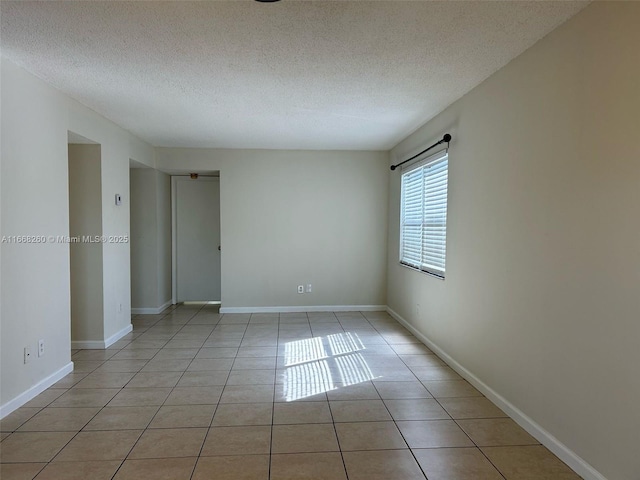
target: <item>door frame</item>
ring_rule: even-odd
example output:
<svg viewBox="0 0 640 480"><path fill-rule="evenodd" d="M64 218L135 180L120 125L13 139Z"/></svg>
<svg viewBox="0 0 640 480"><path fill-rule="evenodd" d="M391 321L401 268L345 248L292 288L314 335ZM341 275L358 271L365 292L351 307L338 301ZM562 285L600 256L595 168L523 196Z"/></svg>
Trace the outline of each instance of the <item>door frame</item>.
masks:
<svg viewBox="0 0 640 480"><path fill-rule="evenodd" d="M171 275L172 289L172 304L177 305L177 182L181 179L190 178L190 175L186 174L177 174L175 175L171 175L171 212L172 262L172 271ZM214 178L220 183L220 175L200 175L194 181L202 180L203 181L213 181ZM220 275L221 297L222 295L222 269ZM207 302L213 304L221 304L221 299L220 302ZM219 210L221 202L219 198L218 206ZM220 228L221 229L222 223L221 221Z"/></svg>

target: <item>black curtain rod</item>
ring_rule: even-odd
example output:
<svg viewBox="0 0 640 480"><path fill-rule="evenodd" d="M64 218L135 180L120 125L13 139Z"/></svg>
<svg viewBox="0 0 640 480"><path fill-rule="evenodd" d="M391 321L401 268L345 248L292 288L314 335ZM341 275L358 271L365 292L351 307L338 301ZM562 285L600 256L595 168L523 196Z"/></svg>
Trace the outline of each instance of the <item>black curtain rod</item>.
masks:
<svg viewBox="0 0 640 480"><path fill-rule="evenodd" d="M451 135L447 133L443 137L442 139L432 145L428 147L424 150L404 161L395 165L393 165L389 168L393 171L398 167L418 157L428 151L441 144L445 142L449 143L451 139Z"/></svg>

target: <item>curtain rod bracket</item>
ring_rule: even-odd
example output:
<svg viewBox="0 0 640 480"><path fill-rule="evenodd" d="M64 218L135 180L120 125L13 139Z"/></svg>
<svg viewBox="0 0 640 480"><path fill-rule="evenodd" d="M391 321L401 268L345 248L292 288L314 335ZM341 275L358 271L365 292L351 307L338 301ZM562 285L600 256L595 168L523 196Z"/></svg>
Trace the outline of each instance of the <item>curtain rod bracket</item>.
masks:
<svg viewBox="0 0 640 480"><path fill-rule="evenodd" d="M444 134L443 138L429 147L408 159L395 165L393 165L389 168L393 171L398 167L414 159L435 147L441 144L446 142L448 144L452 139L451 135L447 133L448 134ZM447 145L447 149L448 147L449 145Z"/></svg>

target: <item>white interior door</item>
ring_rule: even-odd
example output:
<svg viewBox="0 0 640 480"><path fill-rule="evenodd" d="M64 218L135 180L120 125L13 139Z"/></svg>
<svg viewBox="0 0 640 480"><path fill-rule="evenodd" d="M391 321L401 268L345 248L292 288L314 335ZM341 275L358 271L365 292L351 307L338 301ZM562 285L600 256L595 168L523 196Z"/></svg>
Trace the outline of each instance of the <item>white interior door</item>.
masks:
<svg viewBox="0 0 640 480"><path fill-rule="evenodd" d="M193 301L221 301L220 215L219 178L213 177L201 177L197 179L186 177L174 177L174 195L175 291L176 302Z"/></svg>

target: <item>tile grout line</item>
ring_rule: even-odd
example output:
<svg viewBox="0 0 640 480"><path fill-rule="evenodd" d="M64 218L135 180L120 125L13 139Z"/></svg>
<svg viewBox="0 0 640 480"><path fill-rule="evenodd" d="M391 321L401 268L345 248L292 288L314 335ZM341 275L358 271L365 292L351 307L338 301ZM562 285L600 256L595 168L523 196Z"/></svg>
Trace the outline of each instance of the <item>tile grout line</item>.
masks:
<svg viewBox="0 0 640 480"><path fill-rule="evenodd" d="M169 393L162 403L158 407L158 409L149 422L138 439L134 444L129 452L125 458L126 459L138 442L144 433L148 428L156 417L166 402L173 392L178 383L186 371L186 368L180 377L174 386L175 387L170 387L171 389ZM159 348L157 352L149 359L143 368L147 366L169 343L184 327L193 318L198 314L201 309L198 309L198 311L190 317L184 325L179 329L167 340L163 346ZM169 312L155 322L148 330L153 327L157 325L160 321L164 320L169 314ZM139 373L143 373L141 368L134 376L130 381ZM123 388L124 389L130 382L127 382ZM145 372L153 374L157 372ZM171 310L175 312L175 309Z"/></svg>
<svg viewBox="0 0 640 480"><path fill-rule="evenodd" d="M115 478L134 449L147 430L149 426L160 411L160 410L164 405L175 387L173 387L163 402L158 408L156 412L152 417L145 428L142 429L140 434L129 450L122 460L119 466L116 470L111 478ZM156 353L148 360L145 366L155 358L160 352L178 333L184 326L184 325L188 324L188 320L180 329L175 332L165 344L164 346L160 347ZM153 325L145 330L146 331L155 326L169 314L167 313L162 317L157 320ZM131 378L120 390L122 391L137 374L137 373L141 373L142 369L141 369ZM189 318L189 320L197 315L197 311L193 316ZM153 373L152 371L147 373ZM105 405L103 409L107 406Z"/></svg>
<svg viewBox="0 0 640 480"><path fill-rule="evenodd" d="M273 452L273 443L275 412L275 406L276 400L275 396L277 379L278 361L279 346L280 324L280 314L278 314L278 320L276 332L276 351L275 374L273 390L272 405L270 432L269 458L268 465L268 469L267 478L271 479L272 468ZM250 321L252 316L254 314L250 315Z"/></svg>
<svg viewBox="0 0 640 480"><path fill-rule="evenodd" d="M201 457L203 449L209 435L216 412L220 403L221 397L224 391L224 387L223 385L218 402L215 407L204 437L189 477L189 479L192 479L194 475ZM220 321L224 315L218 313L219 317L217 322L211 332L207 337L192 360L187 367L184 373L186 373L189 367L197 357L204 347L204 346L211 335L215 332L215 328L219 325ZM182 378L184 375L180 377ZM225 383L226 386L226 380Z"/></svg>
<svg viewBox="0 0 640 480"><path fill-rule="evenodd" d="M375 384L372 382L374 387L380 397L382 402L390 416L392 420L395 427L399 433L406 445L411 455L423 476L425 477L425 480L427 480L427 476L425 471L424 471L422 466L415 455L405 436L399 427L396 420L390 411L387 405ZM372 326L376 332L380 333L378 329L374 325L369 322ZM397 352L394 355L402 360ZM392 345L387 343L388 345L390 346Z"/></svg>
<svg viewBox="0 0 640 480"><path fill-rule="evenodd" d="M146 428L144 428L136 440L132 445L128 452L127 453L122 459L120 462L120 464L114 473L111 478L114 479L123 466L127 459L127 458L131 453L143 435L146 430ZM160 410L161 406L159 406L158 409L151 419L147 425L147 428ZM129 382L125 383L125 385L119 390L123 391L127 384L137 375L138 372L139 374L142 369L136 373L129 381ZM148 359L148 360L145 364L145 366L158 354L163 347L157 350L159 351L150 358L152 359ZM167 314L157 320L152 326L154 326L165 317L169 314ZM118 395L116 394L100 411L105 408L108 403L113 400L113 398ZM172 336L171 338L173 338ZM175 334L174 335L175 337ZM144 369L144 366L143 367ZM166 399L165 400L166 402Z"/></svg>
<svg viewBox="0 0 640 480"><path fill-rule="evenodd" d="M429 393L436 402L445 412L456 425L467 437L472 442L474 446L489 462L503 479L505 478L501 471L491 461L482 450L464 429L460 425L457 421L446 409L436 397L431 392L428 388L415 374L402 358L399 354L397 354L401 361L409 368L416 379ZM412 448L408 447L411 453L424 475L427 476L414 453ZM404 439L404 435L396 423L396 426L397 427ZM450 368L444 361L434 354L438 358L443 361L446 366ZM444 448L453 448L451 447L441 447ZM470 397L462 397L465 398L472 398ZM405 442L408 444L405 438ZM394 421L395 424L395 418Z"/></svg>
<svg viewBox="0 0 640 480"><path fill-rule="evenodd" d="M70 438L68 442L66 442L64 446L49 460L43 468L43 469L47 467L49 465L54 462L54 461L71 442L82 432L83 432L85 427L102 412L108 403L117 395L117 393L110 399L101 407L99 409L94 416L84 424L84 426ZM122 459L122 460L119 467L118 468L112 477L113 478L117 473L120 469L124 463L126 456ZM70 387L68 391L72 390L74 387L77 388L76 386L81 380L77 383ZM91 371L87 377L92 373L93 373L100 367L97 367L97 368ZM127 382L124 386L119 389L121 390L129 383ZM53 408L65 408L63 407L50 407ZM81 407L68 407L71 408L83 408ZM108 359L104 361L101 363L104 364ZM116 355L114 354L110 359L111 358ZM142 436L142 433L139 435ZM137 443L137 441L133 444ZM85 376L83 379L86 378ZM157 320L160 321L160 319Z"/></svg>
<svg viewBox="0 0 640 480"><path fill-rule="evenodd" d="M221 404L222 397L226 388L230 386L228 383L232 373L233 373L236 366L240 367L235 372L241 375L245 372L252 372L256 370L271 370L273 367L265 367L263 366L269 362L264 362L264 363L248 361L239 365L238 363L241 358L251 359L270 358L269 356L263 357L259 354L267 352L257 351L258 356L249 355L240 357L242 345L242 343L246 340L252 339L249 343L254 343L257 339L256 348L260 348L262 346L261 341L265 341L264 345L271 344L271 340L270 340L274 327L268 328L267 325L273 325L269 322L252 324L251 320L254 315L250 315L246 324L242 321L235 322L236 319L229 319L230 323L220 323L225 315L218 314L218 317L216 323L209 323L208 319L199 320L205 322L201 324L197 323L190 324L195 320L201 312L205 311L204 307L200 307L196 312L188 317L188 319L180 318L180 321L185 321L185 323L176 324L173 328L179 327L178 329L172 332L166 332L172 334L166 338L162 338L164 342L163 346L157 349L157 350L149 359L139 359L144 361L138 370L134 372L131 378L125 382L123 386L115 388L119 391L114 395L103 405L98 407L97 412L90 417L77 432L70 431L72 434L71 438L66 442L48 462L43 462L44 466L39 471L38 475L46 468L53 463L71 442L78 437L79 433L86 432L117 431L127 431L126 425L122 425L126 428L121 428L109 429L107 426L106 430L84 430L94 419L107 409L107 408L121 392L125 391L125 388L131 383L138 373L148 373L152 374L161 372L161 370L148 372L142 372L142 370L148 366L152 361L164 359L163 351L168 353L175 348L178 349L184 348L185 349L193 347L175 347L167 348L170 342L174 340L182 334L187 335L187 337L183 339L188 345L189 335L203 335L197 332L198 329L193 330L191 334L188 326L194 326L198 325L212 327L202 344L197 348L193 348L195 354L191 353L186 357L189 361L181 365L186 365L185 369L180 370L181 374L173 387L168 388L169 392L164 399L158 406L156 411L146 425L146 427L141 428L141 433L133 443L129 451L123 459L119 461L119 465L113 476L116 476L121 470L124 464L128 459L129 456L138 444L146 432L152 430L160 431L165 429L180 428L185 428L183 427L162 427L158 429L150 429L149 427L160 411L163 407L168 406L167 403L172 394L174 394L178 388L180 382L184 377L188 370L198 358L198 355L202 354L205 349L212 349L211 353L216 355L211 360L211 365L205 365L208 367L215 364L215 361L224 358L232 358L229 369L226 373L226 380L222 386L218 400L214 408L212 416L204 438L201 445L191 472L190 478L193 478L195 474L198 463L202 457L202 453L211 429L214 428L213 422L217 411ZM461 430L470 441L471 445L467 446L451 447L424 447L424 448L435 451L441 448L446 449L462 449L471 447L473 445L473 449L480 450L482 457L478 457L478 461L481 458L485 458L502 479L505 477L495 464L491 461L485 453L461 425L461 422L468 420L478 420L501 419L508 419L508 416L493 416L489 417L485 416L477 416L483 414L481 413L473 415L468 418L453 418L453 416L444 406L443 402L446 403L449 399L464 398L487 398L482 395L478 396L472 395L466 395L467 391L463 389L461 392L466 394L464 395L444 396L436 397L429 389L425 383L434 382L441 382L452 381L451 379L439 378L431 381L429 380L420 380L412 368L419 368L423 365L418 364L412 367L407 363L415 363L412 358L406 358L406 356L418 355L423 356L423 355L430 356L435 355L432 353L413 353L411 348L408 347L414 343L388 343L392 341L396 342L403 341L399 330L395 329L383 319L379 319L375 318L371 319L367 318L363 312L359 312L360 317L362 317L366 320L366 324L360 324L358 319L353 317L342 319L347 323L344 326L342 322L334 313L333 315L337 322L330 322L317 324L315 330L307 313L303 314L306 316L306 323L297 323L294 319L290 320L285 316L285 320L289 320L282 323L279 313L278 315L278 321L275 327L276 336L275 349L275 370L274 375L276 375L272 384L266 383L263 385L272 385L271 424L269 454L269 463L268 474L270 478L272 473L271 469L274 452L273 448L275 420L276 392L279 386L277 375L278 371L281 371L285 368L279 369L278 359L281 358L280 353L281 352L280 347L286 343L291 341L295 341L299 339L303 339L327 336L339 332L345 332L348 330L353 330L357 333L363 332L363 338L367 337L366 342L373 341L371 347L375 346L378 350L374 349L370 352L376 360L376 362L382 360L386 356L395 363L396 359L399 359L401 363L396 366L399 368L407 368L411 373L411 380L405 380L416 384L416 389L419 384L431 397L431 400L435 400L434 406L437 405L442 409L447 417L442 420L446 420L452 420L456 427ZM117 356L119 352L125 351L125 349L137 340L143 341L153 339L153 329L161 326L159 324L169 316L169 312L156 319L150 326L145 326L143 331L138 333L139 334L132 338L122 347L117 349L117 352L101 361L97 362L98 366L87 372L84 377L83 377L78 380L68 388L64 388L65 391L54 399L46 403L45 407L33 407L35 412L35 413L15 427L3 440L3 441L10 437L15 433L21 433L17 431L27 423L33 419L39 414L46 409L61 408L65 408L64 404L58 408L51 405L68 392L85 390L85 388L79 388L78 385L85 379L95 373L122 373L120 372L111 372L107 371L101 372L99 370L104 367ZM381 401L386 410L387 414L391 417L390 419L397 430L400 434L400 436L411 453L413 458L423 475L426 476L421 464L418 461L414 450L420 450L420 448L413 449L409 446L404 434L403 434L398 425L398 422L406 422L410 423L414 421L418 422L433 421L438 421L442 419L430 418L424 419L418 416L418 418L406 420L396 420L391 412L390 405L386 402L394 400L409 400L413 399L408 397L407 398L401 397L394 399L394 391L392 388L389 392L392 397L385 400L382 396L381 389L386 385L382 382L374 383L373 379L365 383L369 383L374 387L372 393L374 390L379 398L374 399ZM233 326L239 327L239 325L245 325L240 339L228 339L234 341L230 343L238 341L239 342L238 346L234 348L235 352L232 357L223 356L218 358L217 353L226 355L227 352L221 350L218 352L213 351L218 348L229 348L223 345L212 345L208 348L205 343L210 340L216 333L216 328L220 332L224 332L224 328L219 327L226 325L231 326L230 333L234 332ZM328 394L325 392L325 397L323 401L326 401L329 408L329 412L331 416L331 423L340 454L342 459L343 469L346 476L349 477L346 467L345 456L337 432L337 427L338 425L335 420L332 404L338 405L342 402L351 400L360 401L368 400L368 398L359 398L359 393L353 398L348 397L331 400ZM445 386L443 393L455 393L459 392L457 385ZM200 405L209 405L209 403L189 403L192 400L188 399L183 402L178 402L179 405L187 405L191 406ZM249 376L247 379L241 379L240 383L238 383L238 387L247 386L253 385L245 381L254 377ZM378 344L373 332L369 333L368 329L370 326L373 330L380 338L383 343ZM404 451L404 448L401 449L397 448L388 448L380 450L391 451ZM297 453L322 453L319 451L313 451L314 447L310 447L311 452L291 452L292 454ZM171 356L166 357L167 360L182 359L181 354L175 357ZM241 405L248 402L237 401L239 402L227 402L232 405ZM358 421L357 423L365 424L369 422L380 421L373 419L368 421ZM192 458L194 455L189 455L185 456L181 455L180 457L170 457L173 458ZM390 348L393 352L393 354L387 352L386 350L382 349L382 346ZM393 372L388 372L384 371L384 376L393 376ZM408 352L412 352L399 354L395 347L402 347L399 351ZM65 407L67 408L82 408L84 405L79 405L75 406ZM136 406L145 406L147 405L135 405L130 403L130 405L123 405L123 407ZM251 455L239 452L237 453L233 453L230 455ZM134 358L128 359L124 358L123 361L130 360L134 361L139 360ZM371 450L364 449L362 450L352 450L355 451L361 451L366 452ZM262 380L258 380L257 385L262 385ZM155 459L162 458L170 458L163 456L159 456ZM194 383L193 387L199 387L200 385ZM170 310L168 311L176 313L176 309ZM145 335L152 337L146 340ZM80 353L84 350L79 350L74 353ZM203 370L203 372L212 373L208 370ZM395 382L391 382L387 385L391 386ZM157 331L159 338L160 336L161 331ZM103 388L100 386L96 387L88 387L91 388ZM511 443L507 446L517 446ZM520 446L527 446L530 444L517 445ZM258 378L262 379L262 375L258 375ZM129 390L135 389L137 387L131 387ZM450 392L449 388L454 388L454 390ZM171 326L171 324L162 324L167 326ZM246 366L245 368L241 368L242 364ZM405 373L404 372L398 372L399 375ZM404 415L400 415L399 418L402 419ZM440 384L435 388L440 389ZM203 327L202 332L206 333L204 328ZM414 345L422 345L420 342ZM221 372L226 370L226 368L219 371ZM214 321L217 319L213 318L210 320ZM224 337L221 337L220 340L223 341ZM251 345L246 347L247 348L253 347ZM281 334L285 334L281 339ZM446 367L446 362L442 365ZM381 369L385 365L380 365ZM113 378L117 381L117 376ZM55 430L62 432L65 430ZM406 341L411 340L407 337ZM128 350L135 351L135 349L130 349ZM359 415L360 410L356 411ZM125 374L130 372L121 372ZM202 393L206 395L207 391ZM54 389L55 386L49 387ZM175 344L179 346L179 342ZM83 351L91 351L86 349ZM404 354L405 358L401 358ZM436 354L435 358L439 358ZM225 365L224 361L221 365ZM209 399L205 397L205 401ZM460 415L464 415L463 411ZM115 359L116 360L120 361L120 359ZM261 338L263 337L269 337L267 338ZM88 383L90 386L91 382ZM215 390L214 392L213 391L215 397ZM366 393L367 391L362 392Z"/></svg>
<svg viewBox="0 0 640 480"><path fill-rule="evenodd" d="M418 467L426 479L428 478L426 473L414 452L414 448L411 447L404 434L397 424L397 420L391 414L391 412L389 412L393 420L395 426L398 431L407 445L408 448ZM452 420L452 418L446 410L442 406L428 389L419 379L402 358L395 350L392 345L394 344L389 344L394 351L396 356L400 359L411 372L415 378L417 382L425 388L425 389ZM372 325L376 331L382 335L376 326ZM386 404L383 398L383 402L387 408ZM376 388L374 383L374 388L378 389Z"/></svg>
<svg viewBox="0 0 640 480"><path fill-rule="evenodd" d="M335 419L333 414L333 410L331 404L327 394L327 403L328 407L331 417L333 429L342 462L343 467L346 479L348 480L349 476L344 455L340 441L337 431ZM338 319L339 324L342 326ZM327 393L325 391L325 396Z"/></svg>

